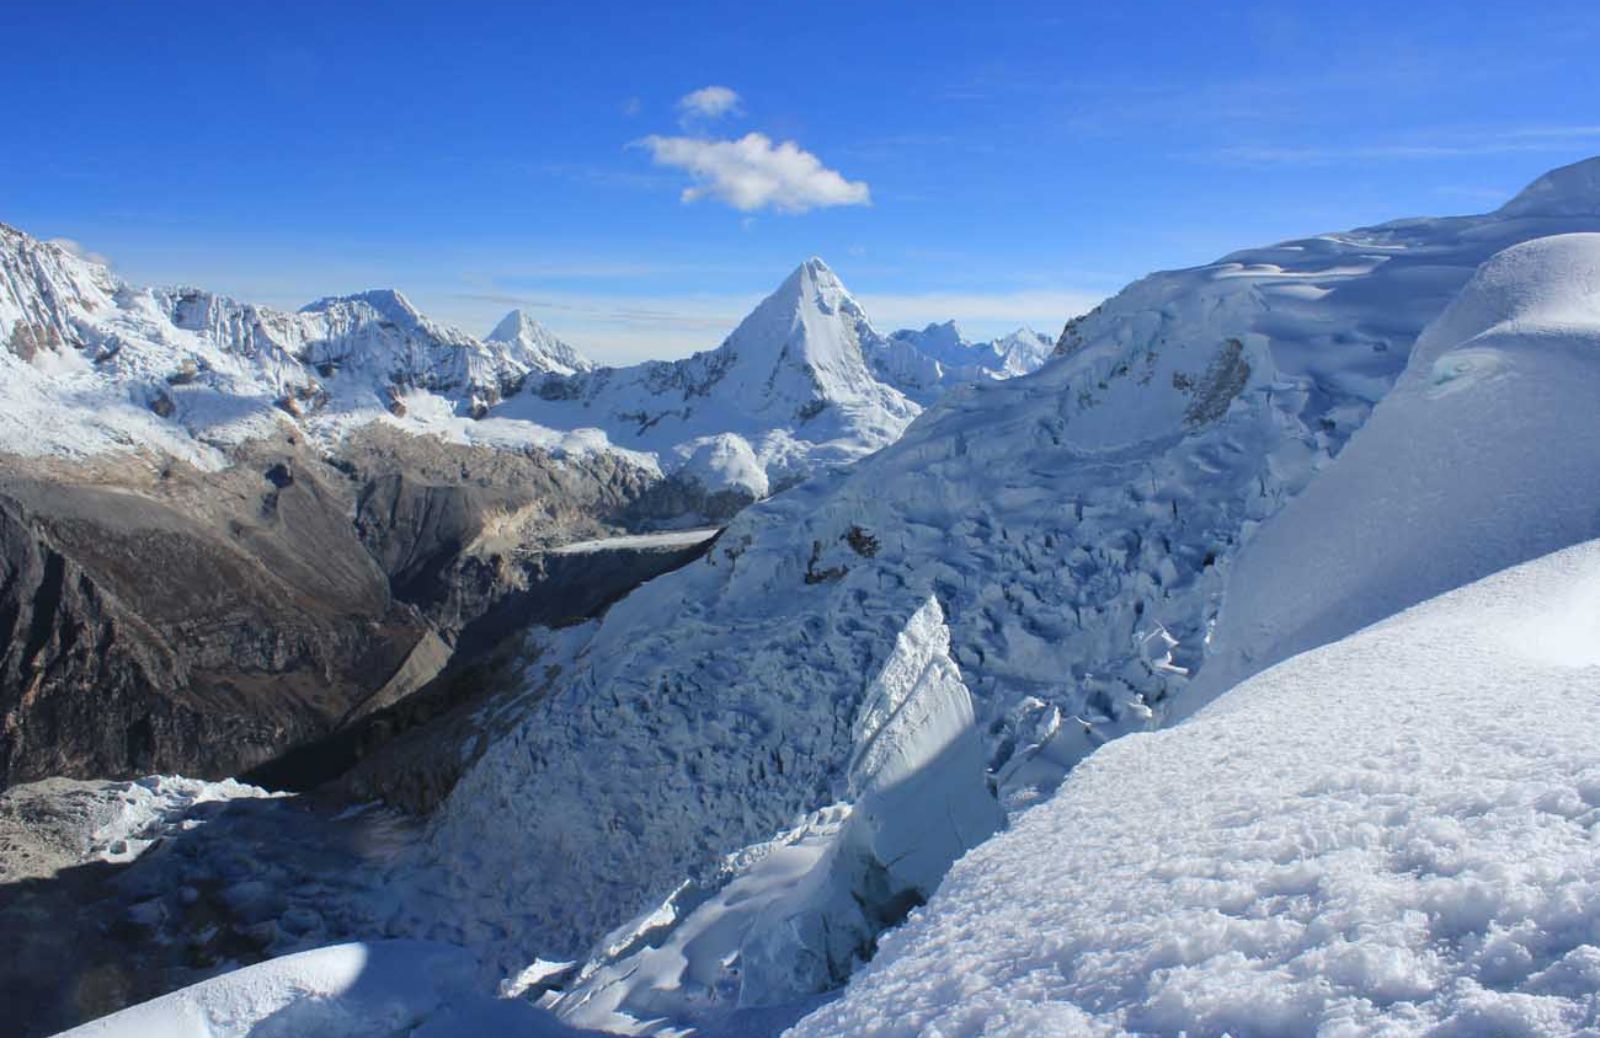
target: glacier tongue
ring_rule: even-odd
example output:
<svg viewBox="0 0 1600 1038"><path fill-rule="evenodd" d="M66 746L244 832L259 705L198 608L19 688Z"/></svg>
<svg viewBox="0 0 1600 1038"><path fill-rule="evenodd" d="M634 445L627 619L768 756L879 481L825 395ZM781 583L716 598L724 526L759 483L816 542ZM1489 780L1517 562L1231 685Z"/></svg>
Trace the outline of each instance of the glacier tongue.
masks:
<svg viewBox="0 0 1600 1038"><path fill-rule="evenodd" d="M795 1002L837 986L871 954L876 935L930 895L953 860L1001 827L1004 817L987 783L983 747L976 731L971 698L949 653L949 634L937 600L930 597L896 636L894 650L870 686L852 729L855 746L848 789L851 800L814 813L792 829L729 857L710 884L681 886L663 905L602 940L600 956L585 967L572 989L546 1000L571 1025L622 1030L659 1017L702 1021L747 1009Z"/></svg>

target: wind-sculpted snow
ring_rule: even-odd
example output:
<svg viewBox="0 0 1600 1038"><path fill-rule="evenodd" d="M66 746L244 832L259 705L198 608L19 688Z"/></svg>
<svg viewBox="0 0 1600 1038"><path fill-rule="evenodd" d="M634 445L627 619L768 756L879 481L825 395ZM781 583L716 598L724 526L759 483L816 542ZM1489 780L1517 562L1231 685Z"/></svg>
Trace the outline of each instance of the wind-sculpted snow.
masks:
<svg viewBox="0 0 1600 1038"><path fill-rule="evenodd" d="M1591 646L1600 627L1600 543L1591 542L1490 577L1331 645L1294 658L1230 691L1189 723L1107 745L1073 773L1055 797L958 862L931 903L881 942L879 957L854 978L844 997L790 1030L790 1038L1173 1035L1310 1035L1469 1038L1593 1033L1600 1019L1600 769L1592 749L1600 738L1600 670ZM1529 638L1550 626L1574 637Z"/></svg>
<svg viewBox="0 0 1600 1038"><path fill-rule="evenodd" d="M1241 555L1212 643L1211 658L1182 707L1189 711L1243 678L1294 653L1328 642L1400 609L1496 570L1600 534L1600 424L1594 417L1600 394L1600 233L1557 235L1513 246L1491 258L1419 340L1406 373L1342 456L1309 490L1264 527Z"/></svg>
<svg viewBox="0 0 1600 1038"><path fill-rule="evenodd" d="M1237 253L1204 267L1150 276L1067 327L1053 362L1031 377L975 383L948 393L895 444L844 472L809 482L739 515L701 563L646 585L608 613L572 677L476 766L443 811L433 847L461 899L459 926L510 931L499 943L507 959L572 958L625 919L662 900L684 880L705 881L730 852L760 843L847 794L853 722L901 631L931 595L940 604L1003 802L1013 809L1029 803L1099 744L1155 724L1199 665L1240 544L1306 486L1363 423L1404 367L1414 339L1489 256L1512 244L1558 232L1600 229L1600 217L1533 213L1407 221Z"/></svg>

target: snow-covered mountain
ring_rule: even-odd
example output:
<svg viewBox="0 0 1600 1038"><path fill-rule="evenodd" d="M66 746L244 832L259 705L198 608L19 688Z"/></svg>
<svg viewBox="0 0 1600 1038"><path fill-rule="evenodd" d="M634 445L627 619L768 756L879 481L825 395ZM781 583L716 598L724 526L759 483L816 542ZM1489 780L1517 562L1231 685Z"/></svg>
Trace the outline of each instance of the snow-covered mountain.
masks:
<svg viewBox="0 0 1600 1038"><path fill-rule="evenodd" d="M664 470L692 477L710 491L732 490L757 499L817 468L850 462L893 441L921 408L874 374L867 357L881 339L856 301L822 260L812 259L801 265L716 348L678 361L653 361L627 368L594 370L515 400L502 414L556 428L590 425L607 430L613 444L661 456Z"/></svg>
<svg viewBox="0 0 1600 1038"><path fill-rule="evenodd" d="M1055 360L1031 377L973 383L947 394L895 444L853 467L740 514L704 561L643 587L611 611L527 721L487 752L445 805L432 843L435 862L454 871L455 910L509 932L502 954L567 958L605 948L608 931L658 904L665 920L684 918L671 895L698 903L738 877L741 848L765 847L811 813L851 804L851 763L862 750L855 721L931 597L948 627L948 659L969 691L998 800L1013 810L1034 801L1099 744L1155 724L1199 667L1238 552L1254 530L1316 479L1400 376L1418 336L1493 254L1527 239L1600 228L1600 195L1586 193L1590 167L1552 173L1496 214L1405 221L1235 253L1211 265L1149 276L1066 328ZM738 972L739 949L761 942L765 919L729 945L717 997L689 1006L690 1016L779 996ZM932 809L914 827L932 846L960 846L960 824ZM880 889L880 908L909 893L891 884ZM848 966L817 943L811 951L837 969ZM672 929L647 926L653 945Z"/></svg>
<svg viewBox="0 0 1600 1038"><path fill-rule="evenodd" d="M931 325L923 332L879 333L837 276L823 261L814 257L796 269L718 348L679 361L655 361L621 369L601 368L545 385L495 413L562 429L591 424L606 430L612 443L661 458L662 468L711 492L726 492L746 500L764 497L815 470L843 465L894 441L914 416L950 389L975 380L1007 378L1036 369L1050 356L1054 342L1025 329L989 343L970 343L951 324Z"/></svg>
<svg viewBox="0 0 1600 1038"><path fill-rule="evenodd" d="M1397 223L1238 253L1202 268L1152 275L1066 329L1059 358L1034 376L956 389L879 454L740 513L701 562L640 587L595 624L544 634L520 706L407 856L332 914L361 920L364 931L472 946L559 1019L529 1018L530 1029L575 1025L625 1033L766 1034L813 1007L795 1035L1233 1033L1576 1034L1594 1024L1596 654L1600 457L1592 404L1600 379L1600 160L1548 175L1496 214ZM805 998L856 971L850 989L830 1006ZM422 1009L441 1034L464 1033L452 1010ZM1587 542L1454 591L1461 583L1574 542ZM1200 715L1168 730L1147 730L1221 693ZM374 971L371 991L405 975L405 961ZM1348 631L1443 591L1444 595L1363 632ZM271 996L322 1014L341 1003ZM1341 640L1257 673L1286 654L1341 636ZM226 1006L227 983L194 997Z"/></svg>
<svg viewBox="0 0 1600 1038"><path fill-rule="evenodd" d="M432 321L392 289L321 299L293 313L240 302L198 289L142 289L125 283L98 262L0 225L1 433L14 454L84 456L141 448L215 468L241 443L271 434L287 421L329 445L359 426L377 422L462 443L571 452L611 451L660 475L677 476L691 494L677 498L687 508L706 504L695 494L724 495L723 513L823 469L851 462L893 441L925 404L963 380L1011 375L1038 362L1037 336L1019 335L980 347L962 342L940 355L968 358L962 367L923 352L913 339L881 336L833 272L815 258L800 266L719 347L683 360L599 368L521 311L511 311L484 340Z"/></svg>
<svg viewBox="0 0 1600 1038"><path fill-rule="evenodd" d="M485 337L488 343L503 343L513 347L525 355L540 358L543 370L556 374L567 375L594 369L594 363L571 346L555 336L521 309L514 309Z"/></svg>
<svg viewBox="0 0 1600 1038"><path fill-rule="evenodd" d="M914 355L926 358L921 367L900 359L899 365L906 365L906 374L899 376L914 390L943 389L982 377L1007 378L1030 373L1043 365L1054 352L1055 340L1023 327L1001 338L985 342L973 342L966 339L952 321L939 324L930 324L920 330L905 329L895 332L881 355L886 373L896 370L898 358L904 358L908 346ZM938 367L930 372L926 365L929 360Z"/></svg>
<svg viewBox="0 0 1600 1038"><path fill-rule="evenodd" d="M286 418L325 438L384 417L421 432L427 422L403 422L409 408L422 401L420 411L480 416L531 378L564 373L575 366L576 353L524 318L500 326L511 334L484 342L426 318L398 292L385 290L319 300L294 313L240 302L198 289L141 289L123 282L101 264L0 225L0 330L3 404L0 420L8 450L21 454L83 456L142 447L215 467L225 462L225 448L270 433ZM542 445L560 443L561 435L540 429L527 438Z"/></svg>

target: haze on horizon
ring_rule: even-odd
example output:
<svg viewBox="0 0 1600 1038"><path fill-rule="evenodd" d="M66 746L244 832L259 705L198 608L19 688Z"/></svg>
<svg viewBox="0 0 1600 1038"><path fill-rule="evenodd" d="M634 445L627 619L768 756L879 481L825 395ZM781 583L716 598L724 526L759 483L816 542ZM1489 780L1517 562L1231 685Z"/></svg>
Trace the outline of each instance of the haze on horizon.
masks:
<svg viewBox="0 0 1600 1038"><path fill-rule="evenodd" d="M1380 221L1398 212L1443 214L1492 210L1541 171L1600 151L1594 21L1586 4L1347 4L1329 11L1252 4L1220 11L1164 2L1078 10L1032 1L994 12L961 7L813 4L798 12L695 3L662 10L602 6L442 10L413 6L173 4L159 21L140 9L68 2L0 8L0 35L25 40L0 71L8 99L7 159L0 163L0 221L104 255L134 283L191 284L290 308L327 294L393 285L430 315L482 336L511 307L521 307L602 363L676 356L717 345L746 311L808 255L826 258L884 331L954 318L972 338L999 335L1025 323L1053 336L1065 319L1149 270L1203 262L1243 243Z"/></svg>

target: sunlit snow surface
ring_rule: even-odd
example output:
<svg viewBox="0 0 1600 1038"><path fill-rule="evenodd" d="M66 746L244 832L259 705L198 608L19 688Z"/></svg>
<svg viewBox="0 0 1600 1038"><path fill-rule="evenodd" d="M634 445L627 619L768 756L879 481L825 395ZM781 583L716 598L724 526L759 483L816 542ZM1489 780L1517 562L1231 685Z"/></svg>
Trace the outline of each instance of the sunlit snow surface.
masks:
<svg viewBox="0 0 1600 1038"><path fill-rule="evenodd" d="M1406 374L1335 463L1252 540L1239 557L1212 640L1211 656L1179 708L1196 708L1243 677L1298 651L1333 640L1409 605L1521 561L1600 534L1600 244L1600 233L1549 236L1506 249L1487 262L1420 339ZM1553 638L1582 641L1574 635L1552 634Z"/></svg>
<svg viewBox="0 0 1600 1038"><path fill-rule="evenodd" d="M842 1001L820 1010L790 1033L794 1037L1169 1035L1498 1036L1600 1033L1600 673L1592 646L1600 642L1600 543L1591 542L1483 580L1332 645L1294 658L1237 687L1189 723L1108 744L1074 771L1058 794L956 864L931 904L882 940L878 959L857 974ZM1550 625L1574 635L1570 640L1526 637Z"/></svg>
<svg viewBox="0 0 1600 1038"><path fill-rule="evenodd" d="M213 782L176 776L157 776L109 785L97 795L98 805L93 813L94 828L87 836L89 856L112 862L130 861L156 841L175 832L204 823L191 809L202 804L222 803L237 799L271 798L286 795L269 791L231 779Z"/></svg>
<svg viewBox="0 0 1600 1038"><path fill-rule="evenodd" d="M383 941L336 945L284 957L241 969L119 1012L64 1033L63 1038L371 1038L465 1038L490 1035L559 1036L571 1033L527 1004L491 998L474 985L475 959L462 949L420 941Z"/></svg>

